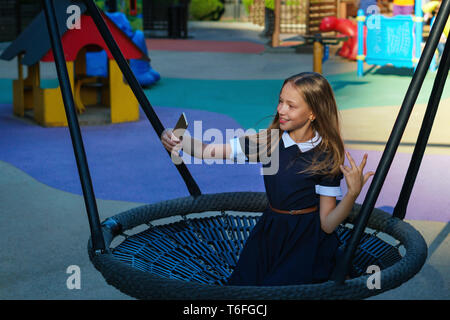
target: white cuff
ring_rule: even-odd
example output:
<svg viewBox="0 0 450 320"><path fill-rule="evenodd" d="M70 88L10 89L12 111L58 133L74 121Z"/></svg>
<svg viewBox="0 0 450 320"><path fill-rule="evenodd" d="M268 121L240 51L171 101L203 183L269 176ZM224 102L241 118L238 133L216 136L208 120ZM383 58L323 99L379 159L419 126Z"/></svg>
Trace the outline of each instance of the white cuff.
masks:
<svg viewBox="0 0 450 320"><path fill-rule="evenodd" d="M333 196L335 197L342 196L342 191L340 186L335 187L329 186L315 185L316 194L318 194L326 196Z"/></svg>
<svg viewBox="0 0 450 320"><path fill-rule="evenodd" d="M248 160L248 158L247 158L242 150L239 140L239 137L235 137L237 138L230 139L230 143L231 149L230 159L234 160L243 161Z"/></svg>

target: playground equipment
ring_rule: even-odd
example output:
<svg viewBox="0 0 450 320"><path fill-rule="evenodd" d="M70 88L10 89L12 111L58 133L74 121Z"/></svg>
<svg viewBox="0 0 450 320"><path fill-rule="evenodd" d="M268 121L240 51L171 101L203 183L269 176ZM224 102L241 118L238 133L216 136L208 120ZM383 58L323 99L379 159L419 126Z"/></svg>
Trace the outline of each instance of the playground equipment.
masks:
<svg viewBox="0 0 450 320"><path fill-rule="evenodd" d="M52 0L44 0L46 17L67 116L81 181L91 232L88 248L90 259L108 283L136 298L161 299L334 299L365 298L399 286L419 272L427 257L427 248L423 237L410 225L402 221L405 217L406 209L448 74L450 62L450 41L446 43L442 62L437 73L418 140L399 199L392 216L374 207L421 88L429 65L450 11L450 0L445 0L418 64L399 113L398 117L362 206L355 205L347 222L354 225L346 238L344 256L338 261L332 280L318 284L258 287L248 286L222 286L216 281L204 281L201 276L206 275L219 280L226 276L227 268L232 266L221 253L233 255L233 248L238 248L252 227L250 219L232 219L225 211L260 212L268 205L263 193L240 192L202 195L199 188L183 162L175 164L184 181L191 196L139 207L119 214L100 223L96 202L75 110ZM101 14L92 0L83 0L90 14L159 137L165 130L128 65ZM367 286L368 275L361 275L346 281L351 265L365 266L362 260L381 261L383 285L379 290L370 290ZM121 233L144 224L150 225L148 230L129 236L116 248L110 248L112 240ZM367 225L379 232L385 232L397 240L398 244L390 246L373 234L364 231ZM179 214L182 220L178 224L153 225L152 221ZM192 219L186 215L199 212L216 211L221 213L213 219L204 218ZM395 252L401 244L407 252L403 256ZM216 251L215 247L225 249Z"/></svg>
<svg viewBox="0 0 450 320"><path fill-rule="evenodd" d="M118 67L101 36L95 27L91 17L85 14L85 7L82 3L78 4L81 10L80 28L68 29L67 22L68 16L66 8L74 2L66 1L58 1L55 7L58 13L58 24L65 53L65 65L69 71L70 87L75 93L76 108L79 113L86 112L86 105L99 105L98 96L101 95L100 104L109 106L109 118L112 123L135 121L139 120L139 109L138 102L131 92L129 85L125 83ZM67 126L67 122L60 88L42 88L40 78L40 62L51 62L55 59L46 31L46 24L43 12L41 12L7 49L2 53L1 58L7 60L18 57L18 79L13 81L13 113L18 116L23 117L30 113L36 122L44 126ZM107 16L103 15L120 48L124 53L126 59L148 59L146 54L127 37ZM108 61L108 73L106 77L93 77L86 74L86 53L102 50L106 50ZM28 77L24 79L23 65L28 66Z"/></svg>
<svg viewBox="0 0 450 320"><path fill-rule="evenodd" d="M313 71L322 73L322 63L328 59L329 46L343 42L340 55L346 58L352 59L356 59L356 27L350 20L337 18L337 1L297 1L283 2L280 0L275 0L275 25L272 37L272 46L297 46L313 44ZM286 38L281 40L281 33L295 33L296 36ZM296 17L296 24L291 20L286 20L289 17ZM336 31L343 34L335 36ZM304 10L301 14L297 9ZM306 17L304 13L309 13Z"/></svg>
<svg viewBox="0 0 450 320"><path fill-rule="evenodd" d="M136 45L144 52L145 56L148 56L148 51L144 34L141 30L133 30L131 25L124 13L118 12L113 13L105 13L133 42ZM141 86L148 86L153 84L160 80L160 74L152 68L149 60L135 59L130 59L129 63L132 70L139 82ZM99 52L87 53L86 60L86 74L89 76L98 76L107 77L108 71L108 58L104 51Z"/></svg>
<svg viewBox="0 0 450 320"><path fill-rule="evenodd" d="M282 46L283 42L281 38L281 34L294 34L299 36L304 35L312 35L316 33L320 33L319 27L323 18L330 16L337 17L337 0L310 1L304 0L297 0L289 1L275 0L275 12L274 31L272 37L272 46L275 47ZM334 33L323 34L326 35L334 35Z"/></svg>
<svg viewBox="0 0 450 320"><path fill-rule="evenodd" d="M358 24L358 43L357 68L357 74L359 77L363 76L363 66L364 60L367 64L383 66L387 64L391 64L396 67L416 68L422 51L423 14L421 6L421 1L415 1L415 15L399 15L392 17L388 17L378 14L371 15L366 17L363 11L359 9L357 18ZM367 34L364 42L364 27L367 27ZM429 68L433 71L433 64ZM366 54L364 54L364 48L366 48Z"/></svg>
<svg viewBox="0 0 450 320"><path fill-rule="evenodd" d="M338 53L338 55L351 60L356 60L357 55L358 51L357 42L357 25L348 19L345 19L333 17L325 17L322 21L319 28L323 32L336 31L348 37L347 41L343 42L342 46ZM364 38L368 29L364 28Z"/></svg>
<svg viewBox="0 0 450 320"><path fill-rule="evenodd" d="M313 45L313 71L318 73L322 73L322 66L325 61L329 59L329 45L336 45L341 42L347 42L349 37L340 35L336 36L324 36L319 33L317 33L313 35L302 35L302 45ZM296 43L298 37L288 38L289 41Z"/></svg>
<svg viewBox="0 0 450 320"><path fill-rule="evenodd" d="M297 46L313 44L313 69L315 72L322 73L322 63L327 60L329 49L328 45L337 43L348 38L334 36L334 32L320 32L319 25L324 17L337 15L337 0L313 1L300 0L288 1L274 0L275 4L275 8L274 31L272 35L272 47L287 46ZM283 34L294 34L296 35L281 40Z"/></svg>

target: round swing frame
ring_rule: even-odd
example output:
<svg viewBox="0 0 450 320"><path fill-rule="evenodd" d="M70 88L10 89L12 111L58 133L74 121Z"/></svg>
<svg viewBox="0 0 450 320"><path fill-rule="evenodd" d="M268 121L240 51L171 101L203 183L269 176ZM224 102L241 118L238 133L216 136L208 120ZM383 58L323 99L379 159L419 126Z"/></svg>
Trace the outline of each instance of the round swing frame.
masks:
<svg viewBox="0 0 450 320"><path fill-rule="evenodd" d="M202 300L243 299L257 300L264 299L274 300L281 299L360 299L376 295L399 286L415 275L421 268L425 262L427 255L427 246L421 234L409 224L379 209L374 209L368 222L368 227L387 234L399 241L406 251L400 260L393 265L381 271L381 289L369 289L367 285L369 274L346 280L344 284L338 284L331 280L324 283L283 286L227 286L185 281L167 278L137 269L117 259L113 253L113 248L102 254L95 254L90 240L88 246L89 256L94 266L101 272L107 283L115 287L126 294L139 299L167 299L171 300L198 299ZM259 192L233 192L229 193L206 194L195 198L191 196L164 201L135 208L111 217L103 223L103 235L108 249L113 239L124 232L159 219L182 215L212 211L261 212L267 207L267 199L265 193ZM354 221L360 209L360 205L355 204L347 221L350 225Z"/></svg>

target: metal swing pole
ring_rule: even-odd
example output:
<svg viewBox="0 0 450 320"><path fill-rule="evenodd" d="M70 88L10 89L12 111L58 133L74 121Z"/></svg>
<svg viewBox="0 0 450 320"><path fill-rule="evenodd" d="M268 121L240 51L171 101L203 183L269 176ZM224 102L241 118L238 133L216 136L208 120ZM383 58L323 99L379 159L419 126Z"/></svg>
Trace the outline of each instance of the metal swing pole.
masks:
<svg viewBox="0 0 450 320"><path fill-rule="evenodd" d="M43 2L47 26L49 34L62 96L69 128L82 188L90 227L93 249L95 253L101 253L105 251L105 245L103 235L101 231L101 226L90 174L79 125L74 105L74 101L65 60L63 49L59 35L57 22L54 5L52 0L44 0Z"/></svg>
<svg viewBox="0 0 450 320"><path fill-rule="evenodd" d="M417 141L413 153L400 194L396 205L393 212L393 216L403 220L406 214L407 207L412 191L421 163L432 128L442 94L449 71L450 65L450 41L447 39L445 47L434 82L432 90Z"/></svg>
<svg viewBox="0 0 450 320"><path fill-rule="evenodd" d="M346 276L349 272L352 259L363 234L371 213L373 210L395 154L406 126L414 105L416 101L432 59L449 14L450 10L450 0L443 0L442 4L433 27L411 81L395 123L369 189L355 223L352 234L342 258L337 262L336 267L331 278L338 284L343 284Z"/></svg>
<svg viewBox="0 0 450 320"><path fill-rule="evenodd" d="M114 39L99 10L93 0L83 0L89 13L97 27L97 28L111 53L112 54L129 85L157 134L160 138L165 129L162 124L146 96L142 88L133 73ZM175 165L181 175L189 191L192 196L197 196L201 195L201 191L183 161L179 164Z"/></svg>

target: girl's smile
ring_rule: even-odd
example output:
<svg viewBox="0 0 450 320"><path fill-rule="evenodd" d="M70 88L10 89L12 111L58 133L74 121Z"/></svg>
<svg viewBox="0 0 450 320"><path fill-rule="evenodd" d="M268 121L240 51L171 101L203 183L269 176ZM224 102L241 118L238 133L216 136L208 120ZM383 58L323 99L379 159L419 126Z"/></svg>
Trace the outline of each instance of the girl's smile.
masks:
<svg viewBox="0 0 450 320"><path fill-rule="evenodd" d="M310 123L314 118L312 111L308 104L304 100L297 88L290 83L288 83L282 88L277 109L279 117L280 129L282 130L289 131L291 136L295 141L300 142L309 139L312 133L312 128Z"/></svg>

